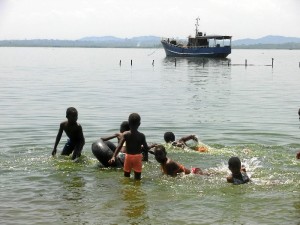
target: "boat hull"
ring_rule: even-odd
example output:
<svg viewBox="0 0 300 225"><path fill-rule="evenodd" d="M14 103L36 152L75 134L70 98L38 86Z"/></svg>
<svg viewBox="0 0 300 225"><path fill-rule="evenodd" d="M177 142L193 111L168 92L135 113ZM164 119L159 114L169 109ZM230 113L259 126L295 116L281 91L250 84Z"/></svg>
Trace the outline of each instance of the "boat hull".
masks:
<svg viewBox="0 0 300 225"><path fill-rule="evenodd" d="M166 41L161 41L162 44L164 48L166 55L166 56L175 57L203 57L222 58L226 58L231 52L231 46L210 47L187 47L179 46L171 44Z"/></svg>

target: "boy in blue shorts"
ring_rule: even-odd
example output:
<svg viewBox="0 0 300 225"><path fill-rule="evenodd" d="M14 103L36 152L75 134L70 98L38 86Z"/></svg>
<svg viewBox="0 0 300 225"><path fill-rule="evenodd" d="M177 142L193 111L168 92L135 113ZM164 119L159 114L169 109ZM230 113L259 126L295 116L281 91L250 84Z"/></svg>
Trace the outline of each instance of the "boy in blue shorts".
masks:
<svg viewBox="0 0 300 225"><path fill-rule="evenodd" d="M81 126L77 121L78 117L78 113L76 109L73 107L69 107L66 112L66 116L67 120L61 123L60 126L56 139L54 147L52 153L53 156L55 156L57 151L57 147L60 141L63 131L65 132L69 139L65 145L62 151L61 155L70 155L73 151L72 160L78 159L81 155L81 152L85 143L85 139L83 135L83 131Z"/></svg>

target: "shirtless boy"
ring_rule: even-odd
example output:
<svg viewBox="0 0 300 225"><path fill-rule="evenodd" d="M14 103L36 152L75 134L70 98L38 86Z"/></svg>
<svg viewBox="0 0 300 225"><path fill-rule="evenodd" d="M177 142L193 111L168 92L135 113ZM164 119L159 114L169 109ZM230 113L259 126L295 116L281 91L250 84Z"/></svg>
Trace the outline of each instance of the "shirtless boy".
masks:
<svg viewBox="0 0 300 225"><path fill-rule="evenodd" d="M59 143L62 136L63 131L65 132L69 139L65 145L62 151L61 155L70 155L73 151L72 160L79 158L81 156L81 152L85 143L85 139L83 135L83 131L81 126L77 121L78 117L78 113L76 109L73 107L69 107L66 112L66 116L67 120L61 123L60 126L56 139L54 147L52 153L53 156L55 156L57 151L57 147Z"/></svg>
<svg viewBox="0 0 300 225"><path fill-rule="evenodd" d="M138 131L141 121L139 114L135 113L133 113L129 115L129 119L128 119L130 130L123 133L121 135L120 141L112 157L109 162L114 163L116 159L115 159L122 147L125 141L126 141L126 153L124 165L124 176L126 177L130 177L131 171L132 169L134 172L134 177L137 181L141 179L142 165L142 157L143 159L142 150L143 147L145 151L149 150L148 144L147 146L146 138L144 134Z"/></svg>
<svg viewBox="0 0 300 225"><path fill-rule="evenodd" d="M153 154L154 152L155 158L161 165L162 172L167 175L173 176L173 177L177 176L178 173L182 173L189 174L191 173L203 175L209 175L204 173L203 173L201 169L199 168L193 168L190 170L186 168L182 165L174 161L167 157L167 153L164 146L162 145L157 145L154 149Z"/></svg>

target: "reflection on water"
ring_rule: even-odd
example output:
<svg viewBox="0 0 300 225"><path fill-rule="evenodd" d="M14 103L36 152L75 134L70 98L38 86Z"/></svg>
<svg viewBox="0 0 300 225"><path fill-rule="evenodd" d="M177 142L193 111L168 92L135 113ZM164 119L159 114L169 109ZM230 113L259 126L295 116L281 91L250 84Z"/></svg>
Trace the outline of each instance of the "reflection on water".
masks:
<svg viewBox="0 0 300 225"><path fill-rule="evenodd" d="M207 67L220 66L229 66L231 63L231 59L229 58L217 58L197 57L177 57L179 58L173 57L166 57L163 59L163 63L168 66L172 65L175 66L179 66L186 65L191 66L204 67L209 66Z"/></svg>
<svg viewBox="0 0 300 225"><path fill-rule="evenodd" d="M122 200L124 201L125 205L123 209L123 214L127 216L128 218L128 222L131 221L131 222L135 220L140 221L147 216L147 211L146 213L147 207L147 197L146 193L142 190L141 181L137 181L127 180L127 184L123 186L121 191L122 195Z"/></svg>
<svg viewBox="0 0 300 225"><path fill-rule="evenodd" d="M76 205L76 202L81 200L83 196L83 190L85 186L85 181L83 177L75 175L76 176L71 175L73 176L68 179L64 180L63 187L64 192L63 190L62 198L75 203Z"/></svg>
<svg viewBox="0 0 300 225"><path fill-rule="evenodd" d="M70 173L67 176L61 177L61 182L62 186L60 188L60 192L62 192L57 194L59 195L61 199L60 200L63 204L58 208L57 213L60 214L60 218L65 222L74 222L82 224L86 219L83 218L85 213L82 209L82 207L84 207L85 190L84 190L86 183L85 179L81 176L77 174Z"/></svg>

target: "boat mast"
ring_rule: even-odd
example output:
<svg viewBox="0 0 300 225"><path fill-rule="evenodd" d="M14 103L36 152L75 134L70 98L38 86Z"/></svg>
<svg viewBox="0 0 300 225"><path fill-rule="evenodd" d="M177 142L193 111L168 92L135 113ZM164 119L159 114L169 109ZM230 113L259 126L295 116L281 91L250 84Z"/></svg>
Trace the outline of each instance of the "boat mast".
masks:
<svg viewBox="0 0 300 225"><path fill-rule="evenodd" d="M196 25L195 23L196 28L196 32L195 37L199 36L198 35L198 30L200 18L198 16L196 19Z"/></svg>

